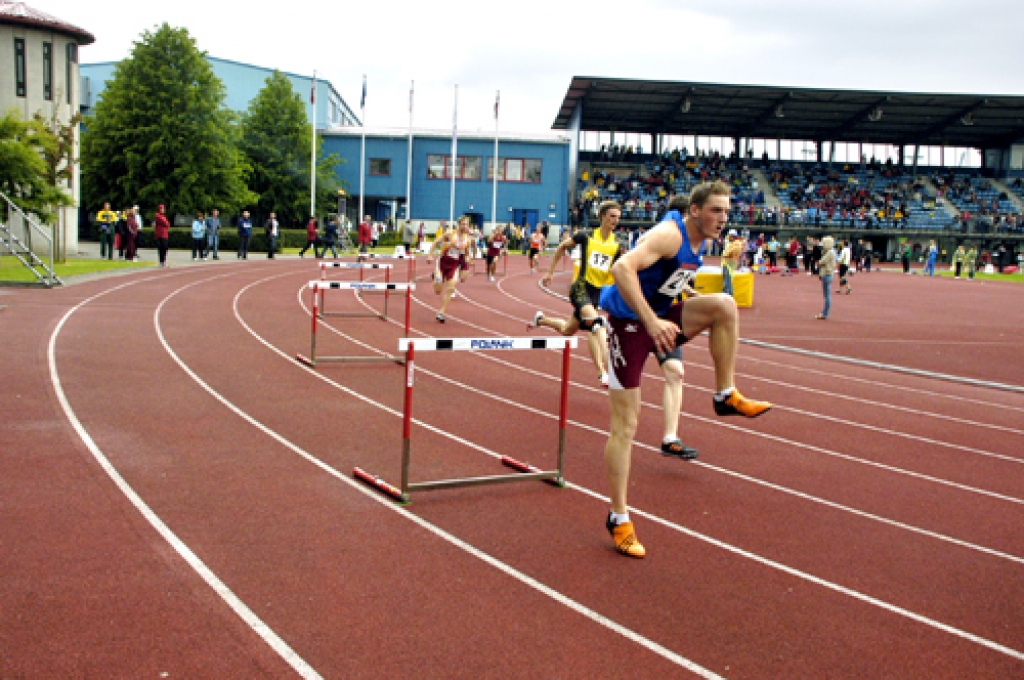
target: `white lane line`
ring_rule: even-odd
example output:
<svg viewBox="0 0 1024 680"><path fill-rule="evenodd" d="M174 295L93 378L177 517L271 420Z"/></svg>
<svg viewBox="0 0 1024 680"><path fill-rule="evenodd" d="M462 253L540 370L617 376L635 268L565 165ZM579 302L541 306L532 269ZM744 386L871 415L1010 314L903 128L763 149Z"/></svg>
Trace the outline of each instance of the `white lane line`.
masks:
<svg viewBox="0 0 1024 680"><path fill-rule="evenodd" d="M851 427L856 427L888 435L925 443L934 446L962 451L1017 464L1024 464L1024 459L964 445L948 442L897 430L804 410L781 404L774 404L777 410L786 411L816 419L824 419ZM878 406L961 423L972 426L989 428L1024 435L1024 430L977 422L903 407L875 401L860 399L836 393L827 392L748 374L736 372L736 376L757 380L784 387L803 390ZM511 318L516 318L465 297L467 302L488 311ZM708 371L714 371L713 367L687 360L684 364ZM664 382L664 377L644 372L644 376L658 382ZM690 383L688 387L712 394L713 390ZM527 304L526 302L502 290L504 294L514 300ZM545 290L555 297L564 297L541 286Z"/></svg>
<svg viewBox="0 0 1024 680"><path fill-rule="evenodd" d="M940 534L931 530L824 499L733 470L697 460L689 462L694 465L750 482L778 492L905 530L909 532L1020 564L1024 564L1024 558L963 540ZM528 406L521 402L486 391L421 367L416 368L421 373L463 389L499 402L504 406L514 408L552 420L559 419L555 414ZM561 383L561 377L522 367L495 356L479 355L512 370L535 376L541 379ZM337 329L326 322L322 322L321 326L354 344L382 355L388 352L361 341ZM568 418L567 424L607 438L609 433L604 429ZM600 394L607 394L606 390L570 380L569 384L573 387ZM634 447L660 454L660 450L647 443L633 439ZM663 407L643 400L643 406L660 411ZM302 299L301 289L297 296L299 303L308 315L309 309ZM434 337L416 329L411 330L427 338ZM392 324L401 328L401 324L390 320Z"/></svg>
<svg viewBox="0 0 1024 680"><path fill-rule="evenodd" d="M758 485L890 526L1020 564L1024 564L1024 558L960 539L864 511L742 473L701 461L696 460L689 463L706 469L724 474ZM429 370L420 365L417 370L434 378L486 397L505 405L556 420L556 415L477 388ZM549 381L560 382L561 377L521 366L512 362L484 354L478 356L504 366L511 370L517 370ZM348 335L326 322L322 322L321 326L355 344L381 355L387 355L385 351L372 346ZM610 432L588 424L569 419L568 424L607 438ZM606 390L570 380L570 386L606 396ZM659 454L661 449L633 439L633 445ZM300 290L297 296L300 305L306 313L311 312L302 299ZM642 401L643 406L662 411L661 405ZM411 330L427 338L432 336L416 329ZM395 326L403 327L398 322L390 320ZM712 425L716 421L700 419Z"/></svg>
<svg viewBox="0 0 1024 680"><path fill-rule="evenodd" d="M223 405L249 424L323 471L333 476L361 494L500 571L600 625L643 647L667 660L709 680L722 680L719 675L593 610L507 564L385 498L377 492L328 465L248 414L211 387L182 361L165 340L160 330L159 314L165 303L185 288L181 288L165 298L155 312L154 321L160 340L168 354L186 374ZM331 380L311 368L298 364L292 357L271 344L252 329L241 316L238 307L239 298L250 288L264 281L258 281L241 288L233 300L234 316L240 325L261 344L296 367L359 400L398 418L402 418L402 413ZM414 418L413 423L430 431L500 459L498 454Z"/></svg>
<svg viewBox="0 0 1024 680"><path fill-rule="evenodd" d="M1023 499L955 482L930 475L854 456L829 449L746 428L717 420L710 419L683 412L682 416L719 427L726 428L753 436L820 453L833 457L938 484L1016 504L1024 505ZM494 335L495 331L450 314L446 318ZM413 295L413 300L422 306L432 309L417 297ZM484 354L474 353L474 356L491 359Z"/></svg>
<svg viewBox="0 0 1024 680"><path fill-rule="evenodd" d="M842 380L868 384L874 388L904 391L935 398L940 398L988 406L1004 410L1011 410L1024 413L1024 408L995 402L911 387L882 381L876 378L870 379L844 375ZM737 355L738 360L767 364L789 370L805 372L835 378L835 373L811 368L783 363L776 359L767 360L750 357L746 355ZM533 306L530 302L523 300L504 290L502 282L498 282L498 288L500 292L509 298L528 306ZM538 286L551 296L568 301L567 297L553 291L548 287Z"/></svg>
<svg viewBox="0 0 1024 680"><path fill-rule="evenodd" d="M991 640L957 628L857 591L810 574L716 539L630 505L629 510L680 533L779 571L892 613L966 640L1019 660L1024 660L1024 653ZM292 363L343 391L396 416L401 416L398 412L363 395L341 385L292 360ZM501 454L430 425L413 420L417 425L421 425L434 432L494 458L500 458ZM610 499L595 491L569 482L567 487L605 503L610 503ZM291 361L289 356L263 339L252 330L238 317L243 326L270 349L284 358ZM350 338L354 341L377 352L382 351ZM305 309L300 292L298 298L300 305ZM427 371L421 366L416 369L422 373ZM420 331L415 331L423 335L430 336Z"/></svg>
<svg viewBox="0 0 1024 680"><path fill-rule="evenodd" d="M238 597L229 588L159 517L134 490L120 474L91 437L71 406L63 390L56 363L55 348L57 339L66 322L78 310L93 301L120 289L150 280L144 279L119 285L87 298L68 311L60 320L50 337L47 354L51 379L58 400L71 425L97 462L123 494L159 534L231 609L287 663L302 677L310 680L321 679L320 675L290 647ZM221 278L238 272L214 277Z"/></svg>

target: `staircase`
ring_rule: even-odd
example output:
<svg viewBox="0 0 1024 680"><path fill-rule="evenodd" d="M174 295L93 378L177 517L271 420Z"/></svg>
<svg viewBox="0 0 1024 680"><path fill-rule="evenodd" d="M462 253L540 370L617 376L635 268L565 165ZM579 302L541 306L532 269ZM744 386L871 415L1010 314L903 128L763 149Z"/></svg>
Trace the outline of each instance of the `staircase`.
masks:
<svg viewBox="0 0 1024 680"><path fill-rule="evenodd" d="M0 254L8 254L15 257L35 275L38 283L49 288L64 283L54 272L52 266L43 261L32 248L32 237L33 231L47 243L50 261L52 265L53 247L52 239L38 224L28 216L4 194L0 191L0 196L7 204L7 222L0 222ZM21 216L18 221L16 216Z"/></svg>
<svg viewBox="0 0 1024 680"><path fill-rule="evenodd" d="M1008 199L1014 206L1019 213L1024 213L1024 200L1022 200L1021 196L1004 183L1003 181L992 178L988 180L996 190L1007 195Z"/></svg>
<svg viewBox="0 0 1024 680"><path fill-rule="evenodd" d="M937 201L938 192L938 188L927 175L918 175L917 178L931 195L935 196ZM960 218L960 210L948 199L943 199L943 208L947 214L954 218Z"/></svg>
<svg viewBox="0 0 1024 680"><path fill-rule="evenodd" d="M749 170L750 173L758 183L758 189L764 192L765 198L765 205L769 208L773 208L777 211L781 211L782 204L775 192L763 170L763 169L754 167Z"/></svg>

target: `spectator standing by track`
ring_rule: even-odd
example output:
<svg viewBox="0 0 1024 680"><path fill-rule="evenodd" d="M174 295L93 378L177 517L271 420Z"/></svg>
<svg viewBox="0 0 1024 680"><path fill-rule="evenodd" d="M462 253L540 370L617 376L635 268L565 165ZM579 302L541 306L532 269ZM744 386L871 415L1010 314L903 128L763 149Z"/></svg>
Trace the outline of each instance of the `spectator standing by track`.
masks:
<svg viewBox="0 0 1024 680"><path fill-rule="evenodd" d="M279 235L279 224L275 212L271 212L265 223L264 228L268 250L268 259L274 259Z"/></svg>
<svg viewBox="0 0 1024 680"><path fill-rule="evenodd" d="M317 221L315 216L311 216L307 224L306 231L306 242L299 254L300 258L304 258L304 254L311 248L315 257L320 257L317 253L318 238Z"/></svg>
<svg viewBox="0 0 1024 680"><path fill-rule="evenodd" d="M733 297L733 289L732 280L733 272L739 268L744 246L744 242L742 238L738 236L736 230L730 229L727 235L727 243L723 251L721 258L721 264L723 280L723 293Z"/></svg>
<svg viewBox="0 0 1024 680"><path fill-rule="evenodd" d="M237 230L239 241L237 256L238 259L247 259L247 256L252 233L252 220L251 222L249 211L243 210L242 215L239 219L237 225Z"/></svg>
<svg viewBox="0 0 1024 680"><path fill-rule="evenodd" d="M210 216L206 220L206 236L207 242L206 246L208 255L212 253L212 259L219 260L219 232L221 228L221 222L219 216L219 210L215 208L211 212Z"/></svg>
<svg viewBox="0 0 1024 680"><path fill-rule="evenodd" d="M912 247L910 241L908 240L903 242L901 260L903 272L906 276L909 274L910 262L912 251Z"/></svg>
<svg viewBox="0 0 1024 680"><path fill-rule="evenodd" d="M126 233L126 259L130 261L137 261L137 241L140 227L137 206L128 210Z"/></svg>
<svg viewBox="0 0 1024 680"><path fill-rule="evenodd" d="M196 217L193 222L191 230L192 240L192 260L202 259L203 260L207 259L205 254L206 238L206 227L204 215L201 211L196 213Z"/></svg>
<svg viewBox="0 0 1024 680"><path fill-rule="evenodd" d="M784 275L788 276L799 271L798 261L798 257L800 253L800 245L796 236L791 237L791 238L786 251L786 268Z"/></svg>
<svg viewBox="0 0 1024 680"><path fill-rule="evenodd" d="M972 281L975 277L978 255L976 247L972 245L968 250L965 257L967 268L968 279Z"/></svg>
<svg viewBox="0 0 1024 680"><path fill-rule="evenodd" d="M951 263L954 273L954 278L958 279L960 278L964 262L966 258L966 254L964 246L962 244L957 247L953 255Z"/></svg>
<svg viewBox="0 0 1024 680"><path fill-rule="evenodd" d="M117 221L117 214L110 209L110 202L104 202L103 209L97 212L96 220L99 224L100 250L100 256L101 260L105 256L109 259L113 259L115 226Z"/></svg>
<svg viewBox="0 0 1024 680"><path fill-rule="evenodd" d="M929 244L926 264L924 269L924 273L929 276L934 276L936 263L938 254L938 250L935 242L933 239Z"/></svg>
<svg viewBox="0 0 1024 680"><path fill-rule="evenodd" d="M321 258L325 257L328 249L332 251L334 258L338 258L339 254L336 245L338 237L338 222L336 218L330 218L325 228L325 234L322 243L322 249L318 256Z"/></svg>
<svg viewBox="0 0 1024 680"><path fill-rule="evenodd" d="M369 215L365 215L363 220L358 226L358 232L359 252L364 253L368 252L372 239L372 227L371 227Z"/></svg>
<svg viewBox="0 0 1024 680"><path fill-rule="evenodd" d="M838 265L840 286L837 292L840 294L844 292L848 295L852 292L852 286L849 285L847 276L850 269L851 260L852 256L851 251L851 246L849 241L842 241L838 261Z"/></svg>
<svg viewBox="0 0 1024 680"><path fill-rule="evenodd" d="M154 220L154 236L158 252L159 267L167 267L166 259L169 243L169 232L170 224L165 214L165 205L159 204Z"/></svg>
<svg viewBox="0 0 1024 680"><path fill-rule="evenodd" d="M822 241L822 256L818 263L817 270L818 275L821 281L824 300L823 311L815 317L818 319L826 320L830 312L832 295L831 286L833 278L837 265L837 259L834 247L834 239L830 236L826 236Z"/></svg>

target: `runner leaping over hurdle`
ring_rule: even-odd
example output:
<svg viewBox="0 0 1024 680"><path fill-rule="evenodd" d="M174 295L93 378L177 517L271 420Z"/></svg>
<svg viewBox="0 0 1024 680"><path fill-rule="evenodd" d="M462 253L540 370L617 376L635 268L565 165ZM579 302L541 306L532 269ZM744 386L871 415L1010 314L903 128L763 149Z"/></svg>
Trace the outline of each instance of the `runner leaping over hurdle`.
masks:
<svg viewBox="0 0 1024 680"><path fill-rule="evenodd" d="M618 552L641 559L646 551L636 538L626 502L632 442L640 415L640 379L647 356L652 351L663 357L705 330L709 330L709 347L715 370L716 392L712 402L717 415L759 416L771 409L771 403L745 399L734 386L734 367L738 341L738 311L733 297L723 294L706 294L678 303L673 302L695 276L706 239L717 238L728 219L731 189L721 182L699 184L688 197L674 197L663 220L611 268L616 283L603 289L600 304L609 314L610 387L611 425L604 455L612 505L606 524Z"/></svg>
<svg viewBox="0 0 1024 680"><path fill-rule="evenodd" d="M445 323L445 313L448 305L455 292L457 283L465 280L468 267L466 256L470 247L469 218L465 216L459 218L457 229L446 233L435 241L428 258L438 250L441 254L438 260L438 266L435 272L434 289L436 294L443 294L441 306L436 318L441 323Z"/></svg>
<svg viewBox="0 0 1024 680"><path fill-rule="evenodd" d="M602 288L613 283L610 270L622 253L619 243L613 234L621 215L621 207L616 201L609 200L601 203L599 213L600 227L591 235L580 232L569 237L560 243L542 280L542 285L549 286L557 263L567 250L579 246L582 252L578 273L569 290L569 298L573 308L573 314L568 320L544 315L541 311L536 312L530 327L541 326L550 328L565 336L571 336L581 329L589 332L588 345L602 385L608 387L608 365L607 332L604 318L597 312Z"/></svg>

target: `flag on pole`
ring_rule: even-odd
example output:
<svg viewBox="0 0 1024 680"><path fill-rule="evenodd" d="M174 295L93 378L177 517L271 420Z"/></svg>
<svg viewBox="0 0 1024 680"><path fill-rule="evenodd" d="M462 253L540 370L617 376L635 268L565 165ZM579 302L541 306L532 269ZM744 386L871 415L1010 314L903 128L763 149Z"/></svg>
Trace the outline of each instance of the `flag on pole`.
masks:
<svg viewBox="0 0 1024 680"><path fill-rule="evenodd" d="M310 104L315 105L316 101L316 93L317 81L316 72L314 71L311 88L310 100Z"/></svg>
<svg viewBox="0 0 1024 680"><path fill-rule="evenodd" d="M499 113L500 95L500 91L497 91L496 96L496 100L494 108L495 118L498 119Z"/></svg>
<svg viewBox="0 0 1024 680"><path fill-rule="evenodd" d="M367 83L366 76L364 73L363 78L362 92L360 108L364 110L367 94Z"/></svg>

